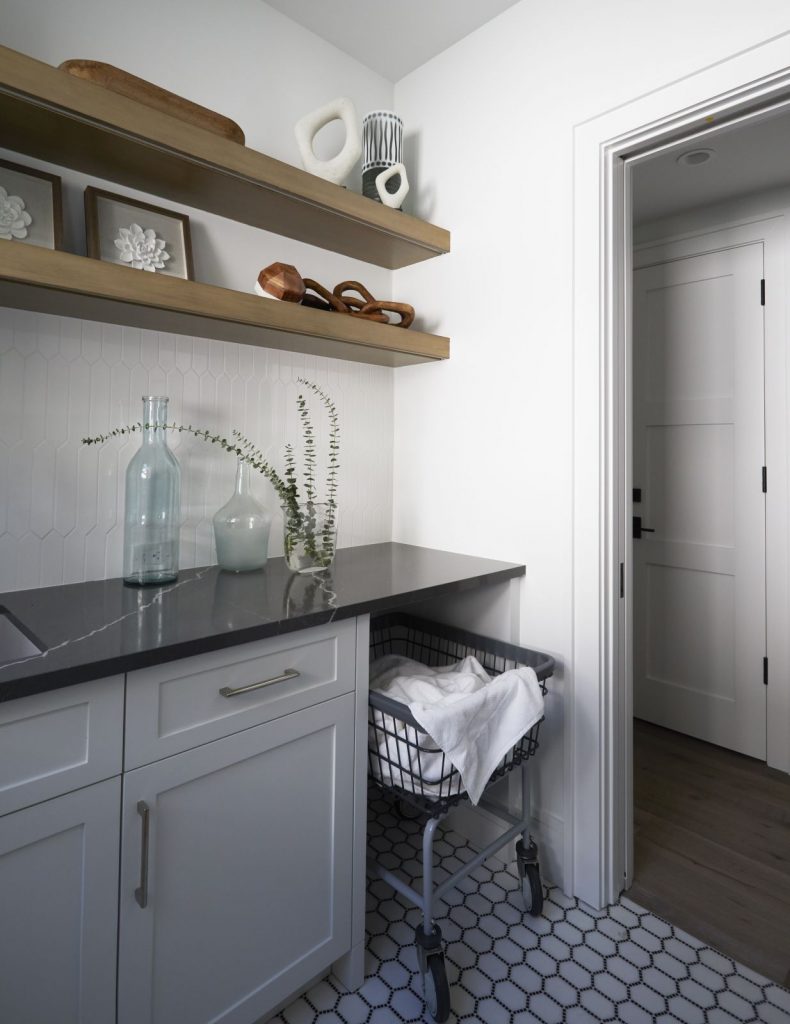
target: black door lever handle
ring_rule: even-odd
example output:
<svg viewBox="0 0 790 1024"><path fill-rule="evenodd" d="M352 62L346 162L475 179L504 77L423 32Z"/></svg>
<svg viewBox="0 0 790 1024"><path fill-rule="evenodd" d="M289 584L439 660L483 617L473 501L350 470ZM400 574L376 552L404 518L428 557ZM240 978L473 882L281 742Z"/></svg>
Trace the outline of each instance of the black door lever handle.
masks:
<svg viewBox="0 0 790 1024"><path fill-rule="evenodd" d="M634 539L641 539L643 533L654 533L656 532L654 528L650 528L642 526L642 517L635 515L632 518L632 535Z"/></svg>

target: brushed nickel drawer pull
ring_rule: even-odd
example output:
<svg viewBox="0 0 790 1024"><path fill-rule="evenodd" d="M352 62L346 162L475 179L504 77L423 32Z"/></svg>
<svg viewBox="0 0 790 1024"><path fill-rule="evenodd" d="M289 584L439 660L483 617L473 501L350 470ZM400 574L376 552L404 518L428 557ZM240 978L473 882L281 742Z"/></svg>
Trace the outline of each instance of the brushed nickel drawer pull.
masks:
<svg viewBox="0 0 790 1024"><path fill-rule="evenodd" d="M296 678L300 676L299 672L292 669L287 669L283 674L255 683L242 687L237 688L223 687L218 691L220 695L227 698L242 694L284 681Z"/></svg>
<svg viewBox="0 0 790 1024"><path fill-rule="evenodd" d="M149 845L150 809L144 801L137 801L137 812L142 817L141 848L140 884L134 891L135 900L142 909L148 905L148 881Z"/></svg>

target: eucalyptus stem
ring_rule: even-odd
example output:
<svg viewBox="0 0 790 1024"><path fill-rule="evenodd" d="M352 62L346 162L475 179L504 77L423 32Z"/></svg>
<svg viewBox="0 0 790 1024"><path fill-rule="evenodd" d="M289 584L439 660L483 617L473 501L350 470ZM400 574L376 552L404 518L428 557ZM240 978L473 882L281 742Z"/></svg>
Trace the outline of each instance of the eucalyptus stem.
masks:
<svg viewBox="0 0 790 1024"><path fill-rule="evenodd" d="M316 501L315 478L315 461L316 463L314 432L306 401L303 395L299 394L297 398L297 405L301 421L304 440L304 476L306 501L310 503Z"/></svg>
<svg viewBox="0 0 790 1024"><path fill-rule="evenodd" d="M260 472L268 479L285 504L291 499L289 488L276 471L264 457L262 453L237 431L233 431L233 441L218 434L212 434L209 430L173 422L160 425L164 429L179 433L187 433L207 442L218 446ZM114 438L143 431L159 425L139 422L114 428L105 434L82 438L82 443L89 446L104 443Z"/></svg>
<svg viewBox="0 0 790 1024"><path fill-rule="evenodd" d="M327 513L322 534L323 557L331 561L334 551L337 510L337 498L339 462L339 420L335 404L316 384L303 378L299 378L299 383L303 384L313 392L321 401L327 411L330 423L329 456L327 474Z"/></svg>

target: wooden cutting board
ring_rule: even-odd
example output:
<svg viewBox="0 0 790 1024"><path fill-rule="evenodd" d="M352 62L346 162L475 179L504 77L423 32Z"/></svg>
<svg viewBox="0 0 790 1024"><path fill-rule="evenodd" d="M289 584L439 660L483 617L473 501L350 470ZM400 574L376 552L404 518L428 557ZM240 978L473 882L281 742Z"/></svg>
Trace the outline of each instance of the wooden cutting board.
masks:
<svg viewBox="0 0 790 1024"><path fill-rule="evenodd" d="M109 64L90 60L72 59L59 64L60 69L76 77L89 81L186 122L240 144L245 145L245 136L240 126L230 119Z"/></svg>

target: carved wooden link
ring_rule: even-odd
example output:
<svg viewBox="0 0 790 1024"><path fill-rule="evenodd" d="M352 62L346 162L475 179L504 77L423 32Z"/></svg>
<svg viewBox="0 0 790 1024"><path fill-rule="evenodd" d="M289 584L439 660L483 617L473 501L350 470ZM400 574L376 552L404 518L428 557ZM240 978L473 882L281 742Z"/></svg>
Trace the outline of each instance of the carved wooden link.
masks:
<svg viewBox="0 0 790 1024"><path fill-rule="evenodd" d="M286 264L276 263L262 270L258 278L258 289L285 301L293 301L312 308L345 314L380 323L391 323L388 313L395 313L400 319L394 326L408 328L413 323L415 316L414 308L409 304L385 300L377 300L361 282L350 280L339 282L331 292L313 278L302 279L295 267Z"/></svg>

